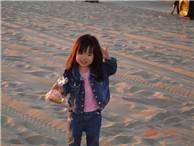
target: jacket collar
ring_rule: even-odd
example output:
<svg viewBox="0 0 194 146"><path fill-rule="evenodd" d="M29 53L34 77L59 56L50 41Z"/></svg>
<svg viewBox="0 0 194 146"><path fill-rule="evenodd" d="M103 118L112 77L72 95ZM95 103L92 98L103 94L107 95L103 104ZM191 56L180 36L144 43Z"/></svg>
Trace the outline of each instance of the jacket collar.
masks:
<svg viewBox="0 0 194 146"><path fill-rule="evenodd" d="M72 69L72 74L74 79L77 80L82 80L79 70L78 65L77 63L74 63ZM91 67L90 69L90 79L93 79L91 80L95 79L96 75L95 76L94 72L91 71Z"/></svg>

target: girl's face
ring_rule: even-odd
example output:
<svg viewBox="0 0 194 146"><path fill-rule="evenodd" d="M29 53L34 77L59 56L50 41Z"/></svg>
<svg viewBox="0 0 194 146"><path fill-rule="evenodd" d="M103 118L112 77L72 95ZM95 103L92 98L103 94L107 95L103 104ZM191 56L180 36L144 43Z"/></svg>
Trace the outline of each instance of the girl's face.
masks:
<svg viewBox="0 0 194 146"><path fill-rule="evenodd" d="M79 53L79 50L76 55L76 60L80 67L88 67L92 64L94 57L93 52L92 54L89 50L89 48L85 51L87 52Z"/></svg>

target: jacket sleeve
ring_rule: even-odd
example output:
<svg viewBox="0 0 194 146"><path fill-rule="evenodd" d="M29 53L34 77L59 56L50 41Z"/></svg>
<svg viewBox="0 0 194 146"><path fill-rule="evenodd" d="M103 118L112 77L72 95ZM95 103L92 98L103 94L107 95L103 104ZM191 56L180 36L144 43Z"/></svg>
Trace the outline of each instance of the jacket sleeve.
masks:
<svg viewBox="0 0 194 146"><path fill-rule="evenodd" d="M109 59L105 59L104 64L103 62L104 69L106 72L108 76L115 74L117 70L117 62L116 58L112 57Z"/></svg>
<svg viewBox="0 0 194 146"><path fill-rule="evenodd" d="M63 87L63 92L64 96L65 96L70 93L69 79L69 76L67 71L65 69L63 76L64 80Z"/></svg>

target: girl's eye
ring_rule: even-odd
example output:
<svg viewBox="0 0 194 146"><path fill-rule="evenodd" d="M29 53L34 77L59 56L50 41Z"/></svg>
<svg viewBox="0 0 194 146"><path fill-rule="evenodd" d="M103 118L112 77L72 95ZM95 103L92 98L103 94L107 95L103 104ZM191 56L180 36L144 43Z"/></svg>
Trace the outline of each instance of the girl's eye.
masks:
<svg viewBox="0 0 194 146"><path fill-rule="evenodd" d="M94 54L89 53L91 54L88 54L88 56L92 56Z"/></svg>

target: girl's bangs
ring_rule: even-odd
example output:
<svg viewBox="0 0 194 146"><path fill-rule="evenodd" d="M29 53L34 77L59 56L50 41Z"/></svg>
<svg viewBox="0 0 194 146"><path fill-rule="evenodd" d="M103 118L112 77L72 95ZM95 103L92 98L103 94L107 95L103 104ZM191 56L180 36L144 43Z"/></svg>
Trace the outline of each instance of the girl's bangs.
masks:
<svg viewBox="0 0 194 146"><path fill-rule="evenodd" d="M81 54L86 53L88 50L89 48L89 53L92 54L93 52L93 47L89 45L83 45L85 44L81 45L78 47L78 53Z"/></svg>

